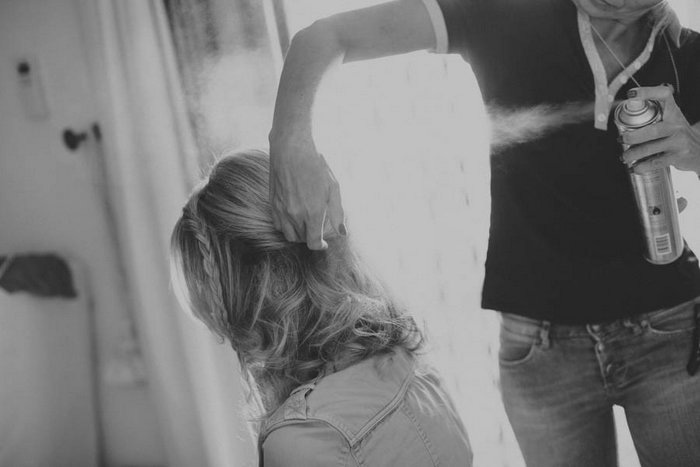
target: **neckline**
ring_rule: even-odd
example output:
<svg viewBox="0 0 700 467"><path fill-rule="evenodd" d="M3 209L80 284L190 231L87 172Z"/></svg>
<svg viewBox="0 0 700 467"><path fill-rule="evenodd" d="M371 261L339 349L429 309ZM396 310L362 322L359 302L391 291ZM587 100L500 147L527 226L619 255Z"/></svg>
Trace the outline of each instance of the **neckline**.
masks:
<svg viewBox="0 0 700 467"><path fill-rule="evenodd" d="M578 9L578 16L579 34L584 45L584 49L589 60L595 78L595 73L602 73L605 78L606 87L610 89L614 88L618 89L623 85L647 62L651 55L658 31L658 27L653 27L642 51L638 54L616 74L608 80L607 73L593 36L592 26L589 15ZM586 43L590 39L591 49L586 49ZM615 86L618 82L621 86Z"/></svg>
<svg viewBox="0 0 700 467"><path fill-rule="evenodd" d="M649 60L660 28L658 24L654 26L643 49L627 66L614 76L609 79L593 37L592 27L589 15L577 8L578 35L590 69L593 76L595 101L594 127L600 130L606 131L608 126L608 119L611 107L619 90L627 83L631 76L635 75Z"/></svg>

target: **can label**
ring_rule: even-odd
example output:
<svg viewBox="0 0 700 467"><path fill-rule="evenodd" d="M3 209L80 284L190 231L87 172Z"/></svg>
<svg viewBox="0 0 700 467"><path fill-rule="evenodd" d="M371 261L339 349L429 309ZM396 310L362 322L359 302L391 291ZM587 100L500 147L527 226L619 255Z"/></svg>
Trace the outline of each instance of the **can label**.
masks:
<svg viewBox="0 0 700 467"><path fill-rule="evenodd" d="M665 255L670 253L672 248L671 236L668 228L673 224L670 218L669 206L673 200L668 199L668 194L664 188L664 170L654 170L656 171L634 176L639 180L637 182L644 191L643 201L641 206L646 212L645 218L648 219L648 226L646 226L651 234L652 245L650 245L658 255Z"/></svg>

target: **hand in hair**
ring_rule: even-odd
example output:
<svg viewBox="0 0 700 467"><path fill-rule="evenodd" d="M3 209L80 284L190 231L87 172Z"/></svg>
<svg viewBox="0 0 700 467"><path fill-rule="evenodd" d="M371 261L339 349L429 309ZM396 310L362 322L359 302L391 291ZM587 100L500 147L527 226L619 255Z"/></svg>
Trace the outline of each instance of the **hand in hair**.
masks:
<svg viewBox="0 0 700 467"><path fill-rule="evenodd" d="M324 239L324 235L332 234L346 235L346 231L339 184L323 156L315 151L312 144L305 147L287 148L271 152L270 189L270 198L273 212L272 217L276 229L282 232L289 242L306 242L309 249L316 250L326 249L328 245ZM333 228L329 231L323 228L328 224Z"/></svg>

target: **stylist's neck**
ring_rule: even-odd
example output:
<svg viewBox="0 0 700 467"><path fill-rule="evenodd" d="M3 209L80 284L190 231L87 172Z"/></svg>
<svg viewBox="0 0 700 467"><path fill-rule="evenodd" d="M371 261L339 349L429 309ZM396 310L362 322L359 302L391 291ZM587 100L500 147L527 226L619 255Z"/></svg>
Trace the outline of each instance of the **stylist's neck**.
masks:
<svg viewBox="0 0 700 467"><path fill-rule="evenodd" d="M591 23L602 36L607 43L632 39L642 39L646 29L645 27L646 17L642 16L637 18L621 19L596 18L591 17Z"/></svg>

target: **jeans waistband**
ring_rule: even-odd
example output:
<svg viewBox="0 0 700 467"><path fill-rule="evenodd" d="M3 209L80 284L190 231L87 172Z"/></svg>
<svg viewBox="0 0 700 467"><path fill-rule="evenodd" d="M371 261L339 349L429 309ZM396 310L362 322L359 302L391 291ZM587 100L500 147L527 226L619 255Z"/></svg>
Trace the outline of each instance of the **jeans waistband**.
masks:
<svg viewBox="0 0 700 467"><path fill-rule="evenodd" d="M645 327L664 316L676 313L687 314L687 319L693 321L696 311L700 314L700 296L694 299L671 307L638 314L627 318L614 320L609 322L582 324L578 325L558 324L545 320L538 320L519 315L507 313L500 313L502 325L504 329L521 334L544 335L545 339L549 337L560 339L583 337L591 337L591 332L603 335L610 334L626 329Z"/></svg>

